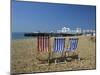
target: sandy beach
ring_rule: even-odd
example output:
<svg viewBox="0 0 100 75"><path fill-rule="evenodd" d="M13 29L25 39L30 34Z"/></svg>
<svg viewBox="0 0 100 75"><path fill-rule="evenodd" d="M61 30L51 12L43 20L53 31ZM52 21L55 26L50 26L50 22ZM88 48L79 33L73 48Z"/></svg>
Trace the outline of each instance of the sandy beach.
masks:
<svg viewBox="0 0 100 75"><path fill-rule="evenodd" d="M38 64L39 60L38 61L37 57L40 57L40 59L46 59L48 57L48 53L43 53L45 54L38 55L37 50L37 42L36 38L22 39L12 40L11 43L11 73L29 73L44 72L58 71L62 71L77 70L82 70L95 69L96 67L96 54L95 56L96 52L96 47L95 43L96 45L95 37L87 36L78 36L79 40L77 51L79 51L79 53L78 53L81 59L80 61L75 60L75 61L68 62L64 63L60 63L56 64L55 63L51 63L51 65L45 64L44 65ZM51 43L54 41L52 39L54 38L51 38ZM68 40L69 37L66 37L66 41ZM53 45L51 44L51 50L53 49L52 47ZM68 43L66 42L66 46Z"/></svg>

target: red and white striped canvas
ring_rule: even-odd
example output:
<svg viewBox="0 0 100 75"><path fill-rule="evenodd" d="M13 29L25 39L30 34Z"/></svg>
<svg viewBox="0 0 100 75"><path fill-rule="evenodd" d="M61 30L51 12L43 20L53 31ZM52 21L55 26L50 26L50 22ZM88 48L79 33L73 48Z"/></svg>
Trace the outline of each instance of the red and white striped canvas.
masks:
<svg viewBox="0 0 100 75"><path fill-rule="evenodd" d="M37 44L39 53L40 52L48 52L49 50L49 37L47 36L38 36L37 42L38 40Z"/></svg>

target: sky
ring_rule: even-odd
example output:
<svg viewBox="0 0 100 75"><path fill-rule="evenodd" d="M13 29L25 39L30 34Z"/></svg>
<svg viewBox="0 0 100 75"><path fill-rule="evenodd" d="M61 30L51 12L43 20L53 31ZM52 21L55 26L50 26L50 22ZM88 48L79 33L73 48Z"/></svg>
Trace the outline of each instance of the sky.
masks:
<svg viewBox="0 0 100 75"><path fill-rule="evenodd" d="M67 27L71 29L81 28L82 29L95 29L96 25L96 6L79 5L65 4L50 3L36 2L23 2L12 0L12 7L11 11L12 23L12 32L35 32L39 31L44 32L49 32L53 31L56 32L56 31L61 29L63 27Z"/></svg>

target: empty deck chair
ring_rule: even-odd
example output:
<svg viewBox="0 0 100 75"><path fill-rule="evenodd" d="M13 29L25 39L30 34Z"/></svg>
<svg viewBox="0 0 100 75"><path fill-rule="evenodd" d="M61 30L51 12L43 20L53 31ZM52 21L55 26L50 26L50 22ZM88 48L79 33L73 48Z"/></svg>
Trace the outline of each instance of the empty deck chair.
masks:
<svg viewBox="0 0 100 75"><path fill-rule="evenodd" d="M68 56L69 56L69 52L73 52L74 55L76 50L77 50L78 42L78 38L69 38L69 46L70 44L69 48L66 49L66 52L68 52ZM77 55L78 60L80 60L79 55Z"/></svg>
<svg viewBox="0 0 100 75"><path fill-rule="evenodd" d="M38 36L37 42L38 52L48 52L49 50L49 37L47 36Z"/></svg>
<svg viewBox="0 0 100 75"><path fill-rule="evenodd" d="M58 53L62 54L64 50L65 46L65 38L54 38L54 46L53 53ZM55 59L55 63L57 63L57 59Z"/></svg>
<svg viewBox="0 0 100 75"><path fill-rule="evenodd" d="M37 47L38 53L37 51L38 55L37 53L38 58L37 59L42 62L48 61L50 56L49 57L50 50L49 52L50 48L49 45L50 41L49 38L50 40L49 36L38 36L37 39Z"/></svg>
<svg viewBox="0 0 100 75"><path fill-rule="evenodd" d="M65 39L63 38L55 38L54 41L54 52L56 52L60 53L64 51L65 43Z"/></svg>

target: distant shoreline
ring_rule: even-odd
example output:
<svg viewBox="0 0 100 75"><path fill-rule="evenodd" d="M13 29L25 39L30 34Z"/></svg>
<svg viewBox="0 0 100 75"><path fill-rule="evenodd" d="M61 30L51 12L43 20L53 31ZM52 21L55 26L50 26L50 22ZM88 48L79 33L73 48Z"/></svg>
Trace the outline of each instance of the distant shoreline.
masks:
<svg viewBox="0 0 100 75"><path fill-rule="evenodd" d="M24 32L12 32L11 35L11 40L24 39L33 38L31 37L26 37L24 36Z"/></svg>

